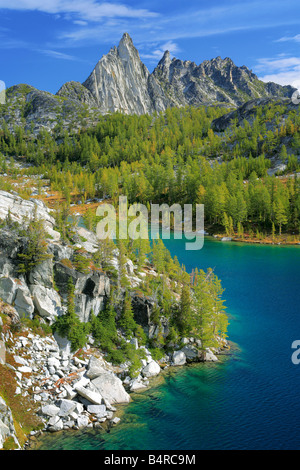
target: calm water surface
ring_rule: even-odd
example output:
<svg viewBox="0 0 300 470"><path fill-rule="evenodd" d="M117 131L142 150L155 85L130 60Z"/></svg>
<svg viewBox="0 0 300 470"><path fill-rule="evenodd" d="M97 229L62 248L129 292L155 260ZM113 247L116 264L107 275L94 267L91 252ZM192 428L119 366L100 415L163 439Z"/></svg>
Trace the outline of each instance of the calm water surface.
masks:
<svg viewBox="0 0 300 470"><path fill-rule="evenodd" d="M204 248L199 252L186 251L183 241L171 240L165 242L172 255L176 255L189 272L195 267L206 269L211 266L222 281L227 310L230 317L229 338L235 345L229 356L223 356L219 364L203 364L185 367L166 373L150 391L133 395L134 401L122 410L122 422L109 433L79 432L60 434L44 438L41 449L95 449L118 450L180 450L223 449L300 449L300 366L292 364L292 341L300 339L300 247L259 246L217 242L206 238Z"/></svg>

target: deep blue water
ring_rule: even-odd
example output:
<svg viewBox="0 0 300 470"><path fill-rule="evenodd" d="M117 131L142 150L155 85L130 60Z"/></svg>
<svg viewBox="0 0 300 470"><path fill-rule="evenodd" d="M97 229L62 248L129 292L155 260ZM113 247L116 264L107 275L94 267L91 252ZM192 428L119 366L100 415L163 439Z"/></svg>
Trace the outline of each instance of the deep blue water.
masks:
<svg viewBox="0 0 300 470"><path fill-rule="evenodd" d="M123 409L122 422L109 433L87 432L52 436L44 441L42 448L53 449L157 450L245 449L300 449L300 365L294 365L291 360L293 340L300 340L300 247L259 246L217 242L206 238L203 250L196 252L185 250L183 241L171 240L165 242L172 255L176 255L189 272L196 267L205 269L211 266L222 281L228 314L230 318L229 339L237 346L232 348L231 355L222 358L219 364L202 364L180 368L165 375L159 384L146 393L135 394L132 403Z"/></svg>

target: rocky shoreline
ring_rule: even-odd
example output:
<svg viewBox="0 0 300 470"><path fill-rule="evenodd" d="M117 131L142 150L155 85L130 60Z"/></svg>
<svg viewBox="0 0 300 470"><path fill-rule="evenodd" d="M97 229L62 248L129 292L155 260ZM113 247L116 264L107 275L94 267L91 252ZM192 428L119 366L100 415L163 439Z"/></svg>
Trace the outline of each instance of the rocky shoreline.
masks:
<svg viewBox="0 0 300 470"><path fill-rule="evenodd" d="M108 273L93 266L93 255L97 250L98 241L94 233L78 226L74 231L72 243L61 242L61 234L55 230L55 222L49 210L42 202L33 199L25 200L14 194L0 191L0 219L4 220L0 228L0 378L0 448L26 449L30 442L43 432L57 432L70 429L77 430L88 428L100 429L116 425L120 420L115 415L117 405L130 403L130 393L149 388L151 378L159 375L168 366L180 366L192 362L216 361L221 348L227 347L227 342L218 338L217 349L203 349L201 341L193 338L182 338L177 342L171 343L170 352L159 359L144 344L168 336L170 329L169 320L160 312L159 320L153 323L151 315L156 302L139 289L146 277L159 278L158 273L149 265L139 270L129 258L124 259L124 271L135 321L143 331L144 339L128 338L120 328L116 332L121 341L137 353L138 366L125 358L118 367L107 360L107 354L101 351L101 343L96 346L94 337L88 333L84 345L74 349L71 340L50 327L59 317L63 317L68 311L68 287L71 279L73 290L73 313L80 325L88 322L92 315L99 316L108 303L111 291L118 281L119 259L118 249L112 250ZM26 271L20 270L20 259L29 260L30 240L26 232L33 217L44 226L46 233L45 250L39 260L34 262ZM19 413L36 418L35 424L28 425L30 435L24 430L20 420L16 420L16 406ZM174 302L178 302L180 296L174 291ZM124 297L126 289L119 289L119 295ZM24 442L24 432L27 438Z"/></svg>
<svg viewBox="0 0 300 470"><path fill-rule="evenodd" d="M1 335L2 341L11 344L6 353L13 358L14 366L6 364L16 375L16 385L15 394L24 397L29 396L35 405L36 413L40 420L39 430L31 431L22 449L34 448L38 438L46 432L52 433L69 430L93 429L106 430L119 423L120 419L114 415L118 405L130 403L131 399L130 393L147 389L151 384L151 378L158 376L162 371L171 366L181 366L191 362L199 362L200 358L192 338L186 339L184 347L163 358L159 361L155 361L148 350L143 346L146 356L141 369L137 377L131 378L128 374L129 363L117 367L106 361L103 354L89 345L75 354L69 353L65 348L61 349L54 335L43 337L32 333L30 329L25 329L20 336L15 336L9 331ZM17 449L21 449L11 415L8 420L9 409L4 411L4 401L0 406L0 423L4 423L0 430L0 437L2 441L9 436L13 437ZM214 351L206 350L205 361L213 362L218 361L217 354L221 352L221 348ZM222 346L228 348L227 340Z"/></svg>
<svg viewBox="0 0 300 470"><path fill-rule="evenodd" d="M47 433L65 432L70 430L75 431L79 431L85 429L92 429L108 433L112 426L118 425L123 419L117 416L121 405L127 405L133 400L132 395L137 392L149 390L157 378L167 371L187 364L182 353L178 351L177 358L181 357L181 363L154 361L151 357L147 358L149 362L137 378L133 379L126 375L126 371L120 373L115 372L113 381L119 391L124 397L121 402L115 402L114 407L107 398L102 398L101 404L94 404L94 401L98 403L97 396L98 391L94 387L95 383L103 380L103 375L106 372L101 372L103 365L103 358L99 357L91 356L87 364L80 371L80 380L74 380L73 386L65 385L55 398L52 394L52 400L41 407L41 411L45 425L42 431L31 432L24 446L24 450L34 450L38 448L40 439ZM214 362L218 361L217 356L211 352L207 356L206 362ZM57 396L65 395L64 389L69 392L68 398L62 399ZM119 378L125 375L125 379L119 382ZM95 378L89 380L89 376ZM73 396L77 391L77 396Z"/></svg>

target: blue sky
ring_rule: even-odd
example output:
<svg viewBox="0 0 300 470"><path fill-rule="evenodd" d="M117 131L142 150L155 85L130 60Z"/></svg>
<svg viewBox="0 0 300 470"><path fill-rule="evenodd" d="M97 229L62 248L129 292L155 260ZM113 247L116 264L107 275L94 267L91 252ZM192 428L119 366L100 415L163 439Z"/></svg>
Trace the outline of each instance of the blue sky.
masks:
<svg viewBox="0 0 300 470"><path fill-rule="evenodd" d="M254 71L263 80L300 86L300 25L299 0L267 0L263 2L255 0L184 0L125 0L121 1L81 0L0 0L0 55L1 59L0 78L8 86L20 83L28 83L40 89L55 93L64 82L71 80L82 82L86 79L99 59L118 43L124 32L128 32L139 51L141 58L151 72L167 48L174 57L199 63L205 60L220 56L229 57L239 66L245 65Z"/></svg>

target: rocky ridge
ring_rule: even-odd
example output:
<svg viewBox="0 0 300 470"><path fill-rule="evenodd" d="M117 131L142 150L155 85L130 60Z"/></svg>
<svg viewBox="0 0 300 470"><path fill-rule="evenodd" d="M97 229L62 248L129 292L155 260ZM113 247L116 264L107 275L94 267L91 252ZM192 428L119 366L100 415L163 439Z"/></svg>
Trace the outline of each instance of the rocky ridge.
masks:
<svg viewBox="0 0 300 470"><path fill-rule="evenodd" d="M119 111L128 114L141 114L165 111L169 107L193 106L222 104L235 107L240 106L247 101L255 98L270 97L291 97L294 88L288 86L281 86L274 83L265 83L259 80L255 74L245 66L237 67L230 58L221 59L221 57L205 61L198 66L193 62L172 58L167 50L157 66L151 74L142 62L130 36L125 32L118 46L111 49L108 54L103 56L83 85L92 95L103 113ZM64 92L63 96L69 97Z"/></svg>
<svg viewBox="0 0 300 470"><path fill-rule="evenodd" d="M111 49L108 54L102 57L87 80L82 85L89 90L93 96L98 106L103 113L118 111L128 114L144 114L153 112L155 109L148 93L148 81L150 74L147 68L141 61L138 52L134 46L132 40L128 34L124 35L118 46Z"/></svg>
<svg viewBox="0 0 300 470"><path fill-rule="evenodd" d="M82 128L95 125L99 117L100 113L88 91L79 84L74 85L70 84L63 86L61 90L68 91L68 97L64 96L54 95L48 92L39 90L27 84L20 84L12 87L7 90L5 103L0 106L0 121L2 121L1 127L7 126L10 131L14 131L15 127L21 127L27 132L34 135L39 134L40 130L44 129L50 132L59 132L71 130L75 132Z"/></svg>
<svg viewBox="0 0 300 470"><path fill-rule="evenodd" d="M235 108L252 99L285 97L290 98L295 90L290 86L281 86L272 82L264 83L250 70L245 66L237 67L230 58L223 59L219 57L205 61L198 65L193 62L172 58L167 50L152 73L143 64L130 36L125 32L118 46L114 47L98 61L92 72L83 84L73 81L65 83L55 95L24 84L13 86L6 91L6 104L0 105L0 117L12 131L17 126L22 126L26 131L38 134L41 128L51 132L70 130L74 131L94 125L101 115L116 112L141 115L162 112L171 107L194 106L208 106L217 105Z"/></svg>

